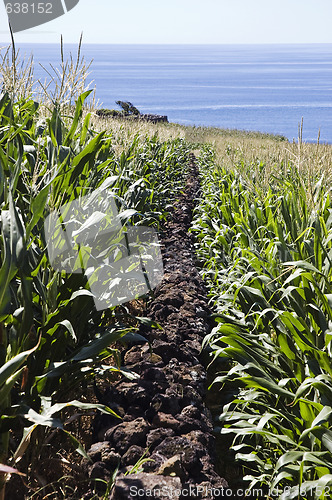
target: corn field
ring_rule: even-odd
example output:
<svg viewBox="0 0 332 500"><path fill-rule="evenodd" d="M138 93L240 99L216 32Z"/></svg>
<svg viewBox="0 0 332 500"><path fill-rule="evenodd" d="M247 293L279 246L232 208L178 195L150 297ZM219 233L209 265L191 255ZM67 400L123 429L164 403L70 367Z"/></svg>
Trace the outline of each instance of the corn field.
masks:
<svg viewBox="0 0 332 500"><path fill-rule="evenodd" d="M331 147L289 143L280 138L167 124L163 126L98 120L93 111L85 80L89 65L79 60L63 61L60 72L52 68L49 74L56 88L43 84L44 100L34 94L32 61L21 68L8 50L0 61L2 91L0 101L0 500L4 499L8 476L19 473L28 481L43 447L61 432L75 452L88 459L84 446L68 425L83 414L100 412L117 417L111 408L86 397L97 384L117 377L136 378L137 374L122 368L119 345L146 341L139 331L142 324L156 329L160 326L126 304L97 310L86 274L53 269L44 225L51 214L74 201L105 191L114 201L122 227L162 229L173 204L186 185L189 153L196 152L201 184L191 228L202 275L207 286L213 311L214 328L204 339L203 347L210 355L210 371L213 375L212 389L219 392L213 408L217 418L215 433L232 437L232 453L240 466L251 499L256 488L261 488L266 499L332 499L332 238ZM92 257L87 248L79 249L87 267ZM141 297L141 313L151 294ZM113 223L104 216L106 226Z"/></svg>

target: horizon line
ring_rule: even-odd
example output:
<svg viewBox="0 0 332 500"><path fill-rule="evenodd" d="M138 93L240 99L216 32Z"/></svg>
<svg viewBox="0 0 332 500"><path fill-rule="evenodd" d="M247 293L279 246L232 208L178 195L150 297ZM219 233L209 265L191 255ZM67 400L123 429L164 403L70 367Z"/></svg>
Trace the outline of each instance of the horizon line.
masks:
<svg viewBox="0 0 332 500"><path fill-rule="evenodd" d="M332 45L332 42L200 42L155 42L157 43L151 42L84 42L84 38L82 41L82 45L127 45L134 46L132 45L143 46L211 46L230 45L247 46L286 45ZM60 39L59 42L49 42L35 41L31 42L27 41L22 42L20 41L13 41L17 44L28 44L43 45L57 45L60 43ZM67 42L63 41L63 45L75 45L80 42ZM5 42L0 41L0 44L12 45L12 41Z"/></svg>

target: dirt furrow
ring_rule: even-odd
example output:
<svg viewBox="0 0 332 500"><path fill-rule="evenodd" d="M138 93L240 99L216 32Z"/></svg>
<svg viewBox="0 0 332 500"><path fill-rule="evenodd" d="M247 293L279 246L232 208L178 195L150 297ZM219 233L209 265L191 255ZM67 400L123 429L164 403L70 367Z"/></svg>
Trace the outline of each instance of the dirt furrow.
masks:
<svg viewBox="0 0 332 500"><path fill-rule="evenodd" d="M144 329L144 335L151 344L136 344L124 354L124 366L140 375L134 381L122 380L110 386L103 395L103 402L109 405L122 417L122 421L104 415L98 418L95 428L95 441L88 453L94 462L89 471L90 477L109 479L119 462L120 467L111 496L112 500L129 500L133 498L175 499L188 498L211 499L221 495L220 490L227 487L226 481L218 475L215 469L216 461L212 417L204 402L206 391L206 372L200 357L201 344L204 337L211 329L209 318L210 313L204 284L195 266L195 255L192 237L188 232L193 207L200 188L197 168L191 156L189 177L184 192L175 206L162 237L162 246L165 274L162 282L155 291L155 296L150 304L146 315L157 321L163 329ZM143 472L124 475L143 455L150 460L142 464Z"/></svg>

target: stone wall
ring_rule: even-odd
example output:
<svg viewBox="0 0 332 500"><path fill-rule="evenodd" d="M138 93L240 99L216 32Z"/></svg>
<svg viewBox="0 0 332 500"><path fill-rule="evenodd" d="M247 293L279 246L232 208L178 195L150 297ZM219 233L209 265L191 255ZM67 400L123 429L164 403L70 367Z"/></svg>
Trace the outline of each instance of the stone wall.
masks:
<svg viewBox="0 0 332 500"><path fill-rule="evenodd" d="M141 114L137 115L131 114L126 115L121 113L116 110L101 109L96 111L96 114L101 117L106 118L108 117L132 120L141 120L154 123L168 123L168 118L166 115L148 114Z"/></svg>

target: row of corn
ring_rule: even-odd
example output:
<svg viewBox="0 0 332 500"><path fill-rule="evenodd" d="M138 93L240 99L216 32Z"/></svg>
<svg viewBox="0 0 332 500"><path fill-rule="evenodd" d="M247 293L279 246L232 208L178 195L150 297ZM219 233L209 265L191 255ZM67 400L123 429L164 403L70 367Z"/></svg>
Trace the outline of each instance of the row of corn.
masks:
<svg viewBox="0 0 332 500"><path fill-rule="evenodd" d="M317 179L311 198L305 188L300 170L290 165L291 174L271 181L271 188L263 194L248 186L238 173L226 170L215 164L212 148L206 147L199 159L201 173L202 197L197 206L192 226L197 242L197 253L202 265L202 273L209 288L211 300L215 310L216 326L204 341L212 353L211 367L215 367L214 387L221 388L216 431L233 437L232 449L237 461L243 468L244 479L250 498L263 498L254 491L264 491L264 498L296 499L320 499L332 497L332 230L332 202L328 187L323 179ZM226 387L232 397L226 402L222 392Z"/></svg>

